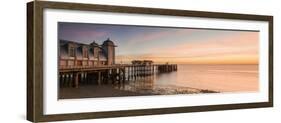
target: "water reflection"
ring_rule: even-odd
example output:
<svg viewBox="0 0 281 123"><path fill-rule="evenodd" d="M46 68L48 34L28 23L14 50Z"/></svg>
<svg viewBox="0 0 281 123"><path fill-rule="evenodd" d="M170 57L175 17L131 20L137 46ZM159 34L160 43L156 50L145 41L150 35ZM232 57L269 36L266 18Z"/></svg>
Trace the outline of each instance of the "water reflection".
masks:
<svg viewBox="0 0 281 123"><path fill-rule="evenodd" d="M145 94L180 94L201 93L224 92L254 92L259 91L259 86L258 65L178 65L178 70L173 72L155 74L151 76L147 76L138 79L134 81L129 81L124 84L114 87L117 89L135 92Z"/></svg>
<svg viewBox="0 0 281 123"><path fill-rule="evenodd" d="M194 88L188 87L182 87L168 84L162 85L164 84L160 84L154 83L162 76L167 76L167 74L174 74L174 72L170 72L172 73L159 74L155 74L150 76L143 77L137 80L133 81L128 81L123 84L119 84L114 86L115 90L116 89L127 91L134 92L141 94L148 95L162 95L181 94L187 94L206 93L216 93L216 91L207 90Z"/></svg>

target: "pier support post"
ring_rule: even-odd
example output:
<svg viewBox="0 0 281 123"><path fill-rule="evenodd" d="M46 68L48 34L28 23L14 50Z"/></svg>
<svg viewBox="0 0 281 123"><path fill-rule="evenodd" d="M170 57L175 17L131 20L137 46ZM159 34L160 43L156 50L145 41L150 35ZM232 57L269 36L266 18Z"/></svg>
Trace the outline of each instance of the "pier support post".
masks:
<svg viewBox="0 0 281 123"><path fill-rule="evenodd" d="M65 75L63 74L61 74L61 79L62 87L65 86Z"/></svg>
<svg viewBox="0 0 281 123"><path fill-rule="evenodd" d="M124 85L125 81L126 77L125 79L126 75L125 77L126 73L125 66L123 70L122 69L123 73L123 81L122 81Z"/></svg>
<svg viewBox="0 0 281 123"><path fill-rule="evenodd" d="M132 70L132 79L135 80L135 67L133 65Z"/></svg>
<svg viewBox="0 0 281 123"><path fill-rule="evenodd" d="M101 73L102 72L98 71L98 85L101 85Z"/></svg>
<svg viewBox="0 0 281 123"><path fill-rule="evenodd" d="M78 88L79 84L78 86L79 82L79 75L78 77L79 74L78 73L74 73L74 87L77 88Z"/></svg>
<svg viewBox="0 0 281 123"><path fill-rule="evenodd" d="M72 87L73 85L73 80L71 76L71 74L67 74L67 82L69 87Z"/></svg>

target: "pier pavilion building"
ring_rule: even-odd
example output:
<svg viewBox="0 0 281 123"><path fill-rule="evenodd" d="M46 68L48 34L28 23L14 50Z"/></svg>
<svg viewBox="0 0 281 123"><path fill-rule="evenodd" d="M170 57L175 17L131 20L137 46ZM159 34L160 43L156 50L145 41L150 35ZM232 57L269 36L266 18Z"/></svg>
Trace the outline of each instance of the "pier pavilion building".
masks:
<svg viewBox="0 0 281 123"><path fill-rule="evenodd" d="M91 44L86 44L78 43L74 41L63 40L59 40L59 54L58 52L59 58L59 67L61 68L82 67L89 66L87 67L100 66L105 66L114 65L115 63L115 49L116 45L108 38L108 39L104 41L101 45L97 44L94 40Z"/></svg>

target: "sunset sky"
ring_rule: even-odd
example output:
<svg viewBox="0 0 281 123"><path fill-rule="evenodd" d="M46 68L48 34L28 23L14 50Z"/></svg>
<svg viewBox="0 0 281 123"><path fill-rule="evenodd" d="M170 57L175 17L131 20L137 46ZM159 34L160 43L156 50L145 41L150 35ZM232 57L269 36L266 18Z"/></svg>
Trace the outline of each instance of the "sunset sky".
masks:
<svg viewBox="0 0 281 123"><path fill-rule="evenodd" d="M199 29L177 28L173 28L138 26L111 25L93 24L70 23L59 23L58 34L59 39L69 40L81 43L88 44L95 40L98 44L102 44L103 41L109 38L117 45L116 50L116 63L128 63L132 60L152 60L156 63L167 63L165 62L181 64L258 64L259 34L257 31L239 31L221 30Z"/></svg>

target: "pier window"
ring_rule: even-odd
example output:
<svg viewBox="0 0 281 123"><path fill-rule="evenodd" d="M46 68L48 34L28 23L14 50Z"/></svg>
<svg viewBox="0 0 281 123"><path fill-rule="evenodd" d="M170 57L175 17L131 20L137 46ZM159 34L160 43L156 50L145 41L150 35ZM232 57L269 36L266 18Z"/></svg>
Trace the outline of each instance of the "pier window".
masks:
<svg viewBox="0 0 281 123"><path fill-rule="evenodd" d="M96 47L95 46L94 50L93 54L94 52L94 58L98 58L99 49L100 48Z"/></svg>
<svg viewBox="0 0 281 123"><path fill-rule="evenodd" d="M83 58L88 58L88 50L85 46L83 49Z"/></svg>
<svg viewBox="0 0 281 123"><path fill-rule="evenodd" d="M70 46L69 49L69 56L71 57L75 57L75 48L72 46Z"/></svg>

